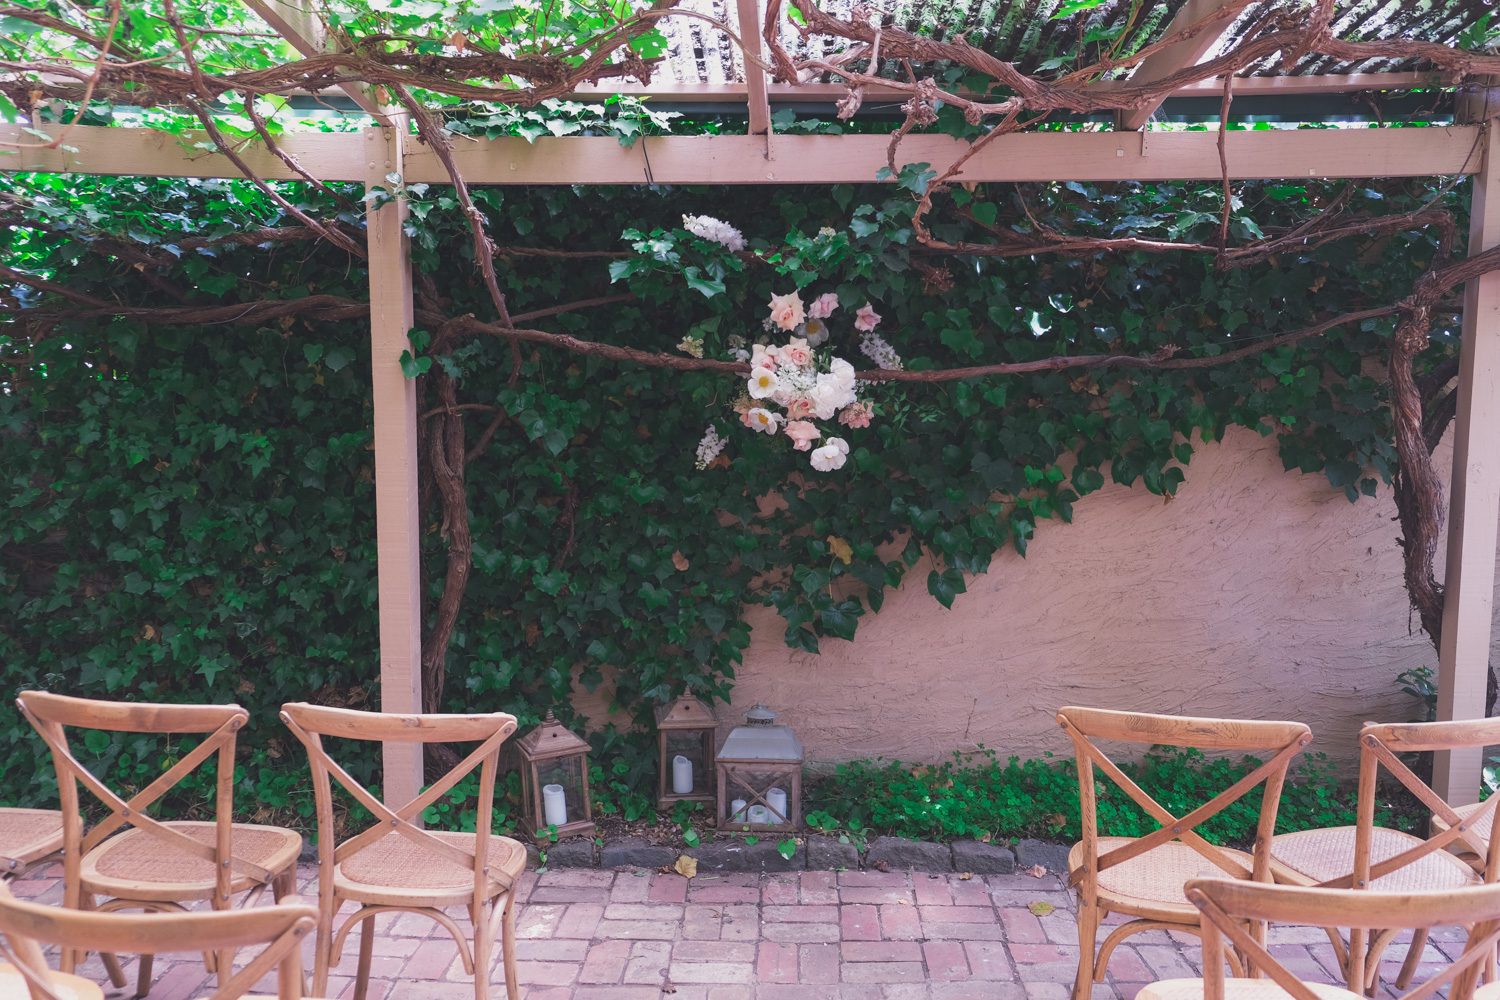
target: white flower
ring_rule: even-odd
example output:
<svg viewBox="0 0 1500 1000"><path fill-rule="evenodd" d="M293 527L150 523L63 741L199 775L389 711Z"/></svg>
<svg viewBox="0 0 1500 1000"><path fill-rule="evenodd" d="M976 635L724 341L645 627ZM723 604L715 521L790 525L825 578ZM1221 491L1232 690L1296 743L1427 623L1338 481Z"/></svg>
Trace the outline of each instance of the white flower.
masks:
<svg viewBox="0 0 1500 1000"><path fill-rule="evenodd" d="M880 368L888 370L901 370L903 366L899 356L892 346L885 341L878 335L871 332L860 339L860 350Z"/></svg>
<svg viewBox="0 0 1500 1000"><path fill-rule="evenodd" d="M810 457L810 463L815 470L822 472L834 471L843 467L847 460L847 444L841 448L831 442L838 441L842 444L841 439L830 439L830 443L812 451Z"/></svg>
<svg viewBox="0 0 1500 1000"><path fill-rule="evenodd" d="M754 430L772 435L776 434L782 418L777 414L762 408L757 407L749 410L746 415L745 422Z"/></svg>
<svg viewBox="0 0 1500 1000"><path fill-rule="evenodd" d="M855 370L851 364L840 358L833 358L830 365L830 374L839 384L852 389L855 384Z"/></svg>
<svg viewBox="0 0 1500 1000"><path fill-rule="evenodd" d="M841 453L847 456L849 452L849 444L842 438L833 437L827 439L827 446L839 449Z"/></svg>
<svg viewBox="0 0 1500 1000"><path fill-rule="evenodd" d="M749 381L749 393L752 398L763 399L773 396L780 389L780 384L775 373L771 369L758 367L752 371Z"/></svg>
<svg viewBox="0 0 1500 1000"><path fill-rule="evenodd" d="M822 319L814 317L807 319L805 323L796 331L806 342L811 348L819 346L828 340L830 333L828 326Z"/></svg>
<svg viewBox="0 0 1500 1000"><path fill-rule="evenodd" d="M735 361L748 363L751 359L751 353L742 347L731 350L731 356Z"/></svg>
<svg viewBox="0 0 1500 1000"><path fill-rule="evenodd" d="M683 215L683 227L694 235L718 243L735 252L746 249L746 242L740 231L720 220L707 216L695 216Z"/></svg>
<svg viewBox="0 0 1500 1000"><path fill-rule="evenodd" d="M707 429L697 449L696 469L704 470L723 450L728 441L720 437L715 427L711 425Z"/></svg>
<svg viewBox="0 0 1500 1000"><path fill-rule="evenodd" d="M833 380L827 374L819 376L818 384L813 388L810 394L819 419L827 420L832 418L840 408L854 401L854 395L852 391Z"/></svg>
<svg viewBox="0 0 1500 1000"><path fill-rule="evenodd" d="M752 367L774 369L776 365L776 348L768 348L766 344L757 343L752 347L751 363Z"/></svg>

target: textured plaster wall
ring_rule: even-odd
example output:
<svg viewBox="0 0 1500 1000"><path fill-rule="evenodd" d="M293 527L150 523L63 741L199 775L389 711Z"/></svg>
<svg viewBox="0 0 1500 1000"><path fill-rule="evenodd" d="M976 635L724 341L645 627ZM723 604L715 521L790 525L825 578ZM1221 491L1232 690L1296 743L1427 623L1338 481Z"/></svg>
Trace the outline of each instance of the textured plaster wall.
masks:
<svg viewBox="0 0 1500 1000"><path fill-rule="evenodd" d="M926 593L927 565L918 566L878 614L864 618L854 643L824 639L820 657L791 651L781 642L782 623L771 609L752 608L753 642L738 673L732 710L720 706L721 739L756 701L764 701L801 735L812 764L879 756L926 763L981 744L1021 756L1071 752L1052 715L1065 704L1200 715L1298 719L1313 727L1316 749L1346 764L1357 756L1353 737L1365 719L1407 720L1416 707L1392 682L1398 671L1437 661L1428 641L1409 624L1390 489L1352 505L1320 476L1283 472L1274 441L1237 428L1222 443L1199 446L1174 503L1138 489L1109 486L1076 504L1075 524L1039 524L1028 560L1007 549L947 612Z"/></svg>

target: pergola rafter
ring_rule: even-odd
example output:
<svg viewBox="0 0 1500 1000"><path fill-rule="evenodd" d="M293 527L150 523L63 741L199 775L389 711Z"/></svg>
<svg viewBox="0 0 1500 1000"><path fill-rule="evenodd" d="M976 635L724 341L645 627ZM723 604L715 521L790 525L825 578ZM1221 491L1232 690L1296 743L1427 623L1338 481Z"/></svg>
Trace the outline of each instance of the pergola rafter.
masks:
<svg viewBox="0 0 1500 1000"><path fill-rule="evenodd" d="M749 135L648 137L625 149L612 137L479 140L451 150L451 164L412 133L409 118L380 103L376 93L359 84L340 84L378 124L357 133L286 133L276 141L311 177L384 188L396 196L373 201L367 218L373 367L382 708L403 714L421 710L421 613L417 471L418 436L415 388L397 363L413 324L414 302L401 183L453 184L455 168L467 184L827 184L871 181L892 154L889 135L777 136L771 146L770 99L829 98L843 86L772 84L753 58L747 58L744 84L618 88L597 91L747 102ZM975 153L962 141L940 135L905 135L900 145L901 160L945 166L968 156L957 181L994 182L1239 180L1470 175L1476 191L1471 255L1500 242L1500 137L1487 122L1444 127L1190 132L1012 132L988 141ZM1482 432L1500 422L1500 272L1472 280L1467 287L1448 543L1447 593L1441 650L1441 718L1472 718L1484 715L1500 490L1500 439ZM204 152L201 133L174 138L149 128L69 128L66 142L40 148L18 126L0 126L0 141L19 150L0 161L0 170L236 178L246 175L224 152ZM1103 94L1166 78L1200 63L1246 0L1186 0L1162 37L1223 13L1222 22L1155 51L1127 79L1077 85ZM1391 73L1235 78L1235 93L1309 93L1449 86L1451 75L1405 68ZM302 0L245 0L249 6L307 57L326 51L323 27ZM405 746L386 748L385 799L396 806L415 797L422 780L421 761ZM1452 803L1477 798L1479 759L1440 757L1435 788ZM302 180L301 175L263 145L251 144L236 153L262 179ZM758 49L762 30L758 0L737 0L742 37ZM1119 113L1120 128L1140 129L1159 105L1155 99ZM1211 77L1177 87L1172 94L1206 97L1224 91L1224 79ZM912 98L912 91L870 83L866 98Z"/></svg>

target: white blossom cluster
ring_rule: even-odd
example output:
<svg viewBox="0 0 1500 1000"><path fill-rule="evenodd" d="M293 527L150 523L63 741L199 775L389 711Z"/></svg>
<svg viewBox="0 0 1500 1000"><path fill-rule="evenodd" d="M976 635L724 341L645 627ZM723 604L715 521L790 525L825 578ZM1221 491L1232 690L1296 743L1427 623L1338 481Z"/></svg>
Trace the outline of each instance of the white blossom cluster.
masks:
<svg viewBox="0 0 1500 1000"><path fill-rule="evenodd" d="M861 352L873 361L879 368L889 370L901 370L903 366L901 358L892 346L877 334L869 332L862 337L859 344Z"/></svg>
<svg viewBox="0 0 1500 1000"><path fill-rule="evenodd" d="M684 228L692 234L704 239L719 243L728 249L737 252L746 249L747 244L741 232L727 223L709 216L692 216L684 214L682 218Z"/></svg>
<svg viewBox="0 0 1500 1000"><path fill-rule="evenodd" d="M697 456L696 469L705 470L709 464L714 461L727 445L727 441L720 437L716 428L710 425L707 429L697 448Z"/></svg>

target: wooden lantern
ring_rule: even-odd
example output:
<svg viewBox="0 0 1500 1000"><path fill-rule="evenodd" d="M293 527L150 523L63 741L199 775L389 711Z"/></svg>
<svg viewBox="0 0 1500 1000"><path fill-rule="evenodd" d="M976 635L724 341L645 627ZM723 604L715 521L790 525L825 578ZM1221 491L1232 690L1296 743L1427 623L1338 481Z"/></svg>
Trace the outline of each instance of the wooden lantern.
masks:
<svg viewBox="0 0 1500 1000"><path fill-rule="evenodd" d="M588 743L555 719L550 710L541 724L514 744L520 763L524 809L520 822L523 829L537 840L549 839L549 828L555 826L558 837L593 832L588 777Z"/></svg>
<svg viewBox="0 0 1500 1000"><path fill-rule="evenodd" d="M746 715L747 723L733 730L717 756L717 824L720 831L791 832L800 829L802 819L800 778L804 754L803 746L790 727L774 725L775 714L760 703Z"/></svg>
<svg viewBox="0 0 1500 1000"><path fill-rule="evenodd" d="M659 753L657 809L669 810L678 802L715 802L716 776L714 762L716 723L711 710L695 697L685 693L669 704L656 709Z"/></svg>

